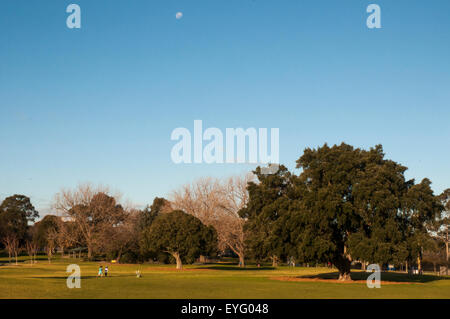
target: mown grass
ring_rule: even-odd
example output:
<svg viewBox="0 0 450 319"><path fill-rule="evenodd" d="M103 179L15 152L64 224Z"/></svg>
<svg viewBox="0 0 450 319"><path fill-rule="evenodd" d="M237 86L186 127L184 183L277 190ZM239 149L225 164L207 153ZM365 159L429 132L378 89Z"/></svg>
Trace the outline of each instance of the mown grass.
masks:
<svg viewBox="0 0 450 319"><path fill-rule="evenodd" d="M336 278L336 271L326 268L281 267L274 269L270 267L257 268L251 265L243 270L232 264L186 265L184 271L176 271L174 265L152 265L108 264L110 273L108 278L96 278L99 262L81 262L76 259L57 259L50 264L42 259L33 265L22 261L17 265L7 264L5 258L0 258L0 298L154 298L158 299L189 298L319 298L450 298L450 277L422 276L410 276L400 273L382 273L382 281L410 282L414 283L390 285L382 285L380 289L369 289L365 284L359 283L344 284L329 282L306 282L273 280L274 277L319 278ZM66 285L66 266L76 262L81 268L81 289L69 289ZM357 272L352 273L353 279L365 279L368 274ZM137 278L135 272L140 268L143 278Z"/></svg>

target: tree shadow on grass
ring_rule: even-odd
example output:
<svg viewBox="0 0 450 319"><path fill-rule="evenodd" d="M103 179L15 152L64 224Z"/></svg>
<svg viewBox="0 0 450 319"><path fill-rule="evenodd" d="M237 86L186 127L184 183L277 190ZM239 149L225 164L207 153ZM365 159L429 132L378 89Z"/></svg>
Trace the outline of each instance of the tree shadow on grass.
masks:
<svg viewBox="0 0 450 319"><path fill-rule="evenodd" d="M212 264L205 266L201 267L197 267L194 269L205 269L216 270L237 271L253 271L268 270L272 270L276 269L274 267L264 266L259 267L259 268L254 266L240 267L234 264L225 265L221 264Z"/></svg>
<svg viewBox="0 0 450 319"><path fill-rule="evenodd" d="M432 275L410 275L405 273L391 272L381 272L381 281L403 283L401 282L418 283L426 283L441 280L450 280L450 278ZM339 272L333 272L329 273L323 273L315 275L311 275L299 276L296 278L312 279L337 280L339 276ZM351 275L352 280L366 280L372 273L364 272L352 272Z"/></svg>
<svg viewBox="0 0 450 319"><path fill-rule="evenodd" d="M108 278L128 277L136 277L136 275L132 274L121 274L119 275L108 275L108 277L100 277L100 278L95 275L81 276L80 279L91 279L108 280ZM58 276L60 277L54 276L37 276L29 277L27 278L40 279L57 279L66 280L70 274L69 275L69 272L67 276Z"/></svg>

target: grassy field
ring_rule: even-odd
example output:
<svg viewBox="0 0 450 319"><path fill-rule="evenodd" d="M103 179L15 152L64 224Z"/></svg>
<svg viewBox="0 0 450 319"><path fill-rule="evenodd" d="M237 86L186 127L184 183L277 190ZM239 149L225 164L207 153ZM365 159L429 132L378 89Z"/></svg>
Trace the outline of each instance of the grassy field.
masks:
<svg viewBox="0 0 450 319"><path fill-rule="evenodd" d="M326 268L295 268L281 267L274 269L267 267L258 268L251 266L240 270L235 264L187 265L183 271L176 271L174 265L135 265L109 264L109 278L95 278L100 263L66 259L58 259L50 264L44 259L33 265L21 261L17 266L13 264L9 265L4 258L0 258L0 298L173 298L286 298L450 298L450 277L437 277L430 275L414 276L398 273L382 273L381 279L392 284L382 284L381 289L369 289L365 283L339 283L307 280L303 281L279 280L288 278L297 280L310 277L323 278L333 278L337 276L334 270ZM76 262L81 268L81 289L69 289L66 285L66 266ZM355 279L365 279L367 274L355 271L351 276ZM142 278L136 278L135 271L140 268L142 273Z"/></svg>

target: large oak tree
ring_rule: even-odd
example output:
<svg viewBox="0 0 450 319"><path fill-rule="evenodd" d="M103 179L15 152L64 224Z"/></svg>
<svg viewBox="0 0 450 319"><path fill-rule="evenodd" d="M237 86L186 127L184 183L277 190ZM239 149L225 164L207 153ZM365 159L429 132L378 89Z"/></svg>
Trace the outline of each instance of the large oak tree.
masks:
<svg viewBox="0 0 450 319"><path fill-rule="evenodd" d="M418 184L405 178L404 174L407 168L391 160L385 159L382 147L377 146L367 151L344 144L332 146L325 145L316 149L307 148L297 162L297 168L302 170L299 175L288 178L281 178L280 172L272 177L258 176L261 183L249 185L250 199L247 209L248 225L253 225L253 236L257 237L253 242L253 246L263 247L262 252L292 255L300 262L331 262L339 269L339 280L350 280L350 266L353 261L377 263L401 263L406 260L412 262L417 258L417 262L420 266L422 250L427 241L428 225L438 216L442 208L430 187L431 182L427 179Z"/></svg>
<svg viewBox="0 0 450 319"><path fill-rule="evenodd" d="M420 246L426 233L425 224L435 218L441 209L430 187L430 182L426 179L416 186L413 180L406 180L404 174L407 168L391 160L385 159L381 144L367 151L344 144L331 147L325 145L316 149L307 149L297 162L297 168L303 169L295 186L302 190L303 198L297 203L298 207L293 209L293 216L300 223L297 240L299 256L307 260L330 261L339 269L339 280L350 280L350 263L355 260L361 260L379 263L397 263L409 258L420 257ZM417 245L410 245L412 240Z"/></svg>

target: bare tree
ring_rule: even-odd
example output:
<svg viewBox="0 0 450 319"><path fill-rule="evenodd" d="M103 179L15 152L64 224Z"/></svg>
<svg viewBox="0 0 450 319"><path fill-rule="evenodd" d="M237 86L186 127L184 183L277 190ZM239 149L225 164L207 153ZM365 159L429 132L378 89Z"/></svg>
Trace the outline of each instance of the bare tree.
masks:
<svg viewBox="0 0 450 319"><path fill-rule="evenodd" d="M32 266L36 261L36 257L39 247L39 242L37 234L38 232L38 228L35 223L34 225L28 228L27 233L27 237L25 243L25 247L28 254L30 258L30 262Z"/></svg>
<svg viewBox="0 0 450 319"><path fill-rule="evenodd" d="M66 221L62 218L58 218L57 223L57 232L55 240L56 241L56 245L61 252L63 258L64 257L64 253L66 249L77 243L78 236L73 224L71 221Z"/></svg>
<svg viewBox="0 0 450 319"><path fill-rule="evenodd" d="M245 257L244 232L243 228L245 221L238 214L239 210L245 206L248 200L247 185L249 181L253 179L253 175L249 174L244 176L236 176L223 180L211 178L204 178L183 186L178 190L174 191L171 196L172 205L175 209L179 209L200 219L204 224L213 226L217 230L219 244L219 248L223 251L227 248L231 249L239 258L239 265L245 267Z"/></svg>
<svg viewBox="0 0 450 319"><path fill-rule="evenodd" d="M19 240L16 234L12 233L9 233L4 236L2 241L4 245L8 252L9 258L9 263L11 263L11 257L14 256L15 258L15 263L17 266L18 262L18 256L20 248L19 245Z"/></svg>
<svg viewBox="0 0 450 319"><path fill-rule="evenodd" d="M30 258L31 265L33 265L35 262L36 264L36 256L38 249L38 243L37 241L33 239L30 239L26 241L26 249L28 254Z"/></svg>
<svg viewBox="0 0 450 319"><path fill-rule="evenodd" d="M47 244L45 248L48 258L48 262L51 263L51 260L55 249L57 245L58 232L57 230L52 228L53 229L49 229L47 233Z"/></svg>
<svg viewBox="0 0 450 319"><path fill-rule="evenodd" d="M55 203L54 207L68 220L74 223L76 230L86 245L88 250L88 258L90 259L95 251L101 247L104 239L104 235L111 227L115 227L124 221L125 216L124 211L121 205L117 204L118 195L111 196L107 187L93 187L89 184L79 185L75 190L63 190L55 196Z"/></svg>

